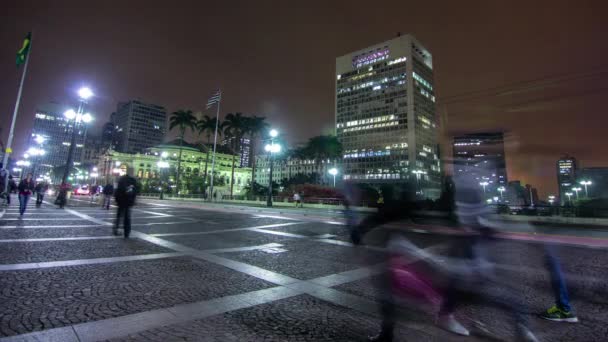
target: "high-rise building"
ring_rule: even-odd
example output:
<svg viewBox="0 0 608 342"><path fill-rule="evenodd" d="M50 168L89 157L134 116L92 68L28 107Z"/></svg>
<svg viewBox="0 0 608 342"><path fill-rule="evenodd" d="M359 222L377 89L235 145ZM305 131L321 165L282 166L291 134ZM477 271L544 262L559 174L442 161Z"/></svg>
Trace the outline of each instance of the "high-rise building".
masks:
<svg viewBox="0 0 608 342"><path fill-rule="evenodd" d="M336 58L336 134L343 147L343 179L374 184L414 182L422 196L430 198L439 198L441 180L435 107L432 54L411 35L404 35L340 57Z"/></svg>
<svg viewBox="0 0 608 342"><path fill-rule="evenodd" d="M453 158L458 161L454 166L454 173L461 177L470 177L472 182L478 182L491 197L499 195L498 189L501 188L505 189L508 184L506 166L504 147L504 136L502 132L494 132L490 133L478 133L470 134L454 137L453 144Z"/></svg>
<svg viewBox="0 0 608 342"><path fill-rule="evenodd" d="M109 121L103 125L102 130L101 141L101 145L107 148L115 148L118 142L117 138L118 138L115 120L116 113L112 113Z"/></svg>
<svg viewBox="0 0 608 342"><path fill-rule="evenodd" d="M557 171L558 190L560 202L564 205L568 200L566 193L572 192L572 188L577 186L576 182L577 168L577 160L573 157L568 156L564 156L558 160L556 165Z"/></svg>
<svg viewBox="0 0 608 342"><path fill-rule="evenodd" d="M65 165L67 161L74 121L67 120L63 114L68 108L57 103L48 103L37 108L31 135L28 143L28 147L35 146L35 137L42 136L44 141L41 147L45 152L44 156L39 156L35 162L37 163L37 175L49 172L55 167ZM74 164L79 165L82 154L82 150L84 139L84 126L81 125L76 133L76 145L74 151Z"/></svg>
<svg viewBox="0 0 608 342"><path fill-rule="evenodd" d="M241 138L241 142L239 148L238 154L239 158L239 164L236 166L243 167L251 167L251 142L249 138ZM225 138L222 140L220 145L224 146L228 148L232 148L235 137L231 137L229 138Z"/></svg>
<svg viewBox="0 0 608 342"><path fill-rule="evenodd" d="M115 119L117 138L117 151L125 153L133 153L142 152L147 148L160 144L165 137L166 129L167 114L164 107L135 100L130 100L132 101L119 103L115 115Z"/></svg>

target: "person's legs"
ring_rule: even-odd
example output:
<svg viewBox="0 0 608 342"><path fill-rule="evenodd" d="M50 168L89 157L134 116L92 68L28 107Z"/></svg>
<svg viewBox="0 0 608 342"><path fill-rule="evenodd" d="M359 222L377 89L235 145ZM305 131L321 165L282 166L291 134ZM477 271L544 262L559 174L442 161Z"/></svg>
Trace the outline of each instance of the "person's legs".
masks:
<svg viewBox="0 0 608 342"><path fill-rule="evenodd" d="M115 223L113 230L113 234L116 235L118 235L118 230L122 216L124 213L124 207L125 206L119 205L117 211L117 215Z"/></svg>
<svg viewBox="0 0 608 342"><path fill-rule="evenodd" d="M556 254L555 247L551 245L545 245L546 263L550 273L551 283L555 298L555 305L541 314L541 317L549 320L574 323L579 321L577 318L572 312L566 283L559 260Z"/></svg>
<svg viewBox="0 0 608 342"><path fill-rule="evenodd" d="M125 206L124 211L124 228L123 226L124 233L124 237L127 238L129 237L131 230L131 222L130 211L131 207L129 206Z"/></svg>
<svg viewBox="0 0 608 342"><path fill-rule="evenodd" d="M23 215L25 206L24 204L25 200L25 195L20 194L18 195L19 203L19 209L20 215Z"/></svg>

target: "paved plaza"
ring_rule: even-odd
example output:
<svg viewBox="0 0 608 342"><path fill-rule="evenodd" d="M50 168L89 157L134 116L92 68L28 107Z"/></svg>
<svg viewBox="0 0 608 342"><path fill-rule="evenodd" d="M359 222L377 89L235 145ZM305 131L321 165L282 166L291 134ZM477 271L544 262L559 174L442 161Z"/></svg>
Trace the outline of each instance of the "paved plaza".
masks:
<svg viewBox="0 0 608 342"><path fill-rule="evenodd" d="M13 206L5 210L0 222L0 341L363 341L379 328L378 297L372 282L381 275L384 250L379 246L356 247L350 244L347 232L338 212L284 210L146 200L141 200L133 210L133 231L129 240L110 234L116 208L107 211L92 205L83 197L73 200L64 211L46 203L40 208L30 207L23 218L19 218L17 207ZM541 320L534 315L553 304L549 276L544 265L544 248L534 240L543 234L524 238L499 240L492 243L491 256L501 286L492 285L479 291L487 293L487 301L474 300L463 302L456 314L473 333L469 338L458 337L435 327L432 314L416 311L402 302L396 341L508 341L513 339L512 318L492 297L514 298L528 314L530 325L541 341L608 341L607 259L604 238L596 237L593 249L577 240L562 239L558 251L568 278L573 304L580 318L579 324L554 323ZM439 254L446 253L450 238L421 224L410 230L404 223L402 233L426 251ZM477 329L473 320L481 321L491 333Z"/></svg>

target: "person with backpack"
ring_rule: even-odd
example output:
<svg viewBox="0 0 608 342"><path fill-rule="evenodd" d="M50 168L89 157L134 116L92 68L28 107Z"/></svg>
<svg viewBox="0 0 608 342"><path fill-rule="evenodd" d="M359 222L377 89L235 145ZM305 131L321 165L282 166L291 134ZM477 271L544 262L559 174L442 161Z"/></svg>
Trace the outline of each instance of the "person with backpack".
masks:
<svg viewBox="0 0 608 342"><path fill-rule="evenodd" d="M113 234L118 236L118 231L121 219L124 219L123 223L124 239L129 238L131 229L130 210L135 203L137 192L137 184L136 179L127 173L123 176L119 178L117 187L115 193L115 199L118 206L116 223L113 229Z"/></svg>
<svg viewBox="0 0 608 342"><path fill-rule="evenodd" d="M108 182L103 188L102 192L104 196L104 198L102 208L109 210L111 202L111 199L114 193L114 187L112 183Z"/></svg>

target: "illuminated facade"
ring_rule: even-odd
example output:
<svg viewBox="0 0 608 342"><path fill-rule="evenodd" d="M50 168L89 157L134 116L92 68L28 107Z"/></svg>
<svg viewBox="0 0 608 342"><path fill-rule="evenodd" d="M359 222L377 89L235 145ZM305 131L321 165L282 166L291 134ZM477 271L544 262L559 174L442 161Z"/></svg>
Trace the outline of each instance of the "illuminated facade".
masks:
<svg viewBox="0 0 608 342"><path fill-rule="evenodd" d="M566 195L567 192L572 192L572 188L577 186L576 181L577 162L575 158L567 156L564 156L557 161L557 174L559 197L562 205L568 202L568 199Z"/></svg>
<svg viewBox="0 0 608 342"><path fill-rule="evenodd" d="M454 167L454 173L460 177L467 176L473 182L481 185L489 197L498 196L500 188L506 189L508 184L506 166L504 147L504 136L502 132L494 132L490 133L483 133L467 134L462 136L454 137L453 146L453 157L458 160Z"/></svg>
<svg viewBox="0 0 608 342"><path fill-rule="evenodd" d="M357 182L374 183L399 183L416 180L419 192L423 197L438 198L440 189L440 162L438 156L438 143L433 82L432 55L412 35L405 35L337 58L336 63L336 134L343 146L343 179Z"/></svg>
<svg viewBox="0 0 608 342"><path fill-rule="evenodd" d="M128 169L132 169L133 176L141 180L158 179L163 178L171 183L175 181L179 156L179 145L164 144L146 149L144 153L123 153L111 150L106 151L101 157L97 166L101 176L107 182L125 173ZM208 178L211 172L211 155L208 161L206 152L188 144L182 147L181 167L182 180L194 177L203 177L206 163ZM215 173L216 185L214 189L220 195L227 195L229 192L231 175L232 155L217 152L215 163ZM251 168L235 167L234 194L239 196L251 179ZM167 167L162 174L158 164L161 160L167 163ZM226 184L222 186L217 185L220 177ZM183 189L181 193L188 193L189 189ZM164 152L166 157L160 158Z"/></svg>
<svg viewBox="0 0 608 342"><path fill-rule="evenodd" d="M36 172L37 176L49 172L55 167L65 165L67 161L74 121L70 121L64 117L63 113L69 108L54 102L37 107L35 114L34 123L28 143L28 147L36 146L35 141L36 136L41 136L45 139L41 147L45 151L45 155L38 157ZM81 157L84 139L84 126L80 126L76 136L76 147L74 151L74 164L79 165Z"/></svg>

